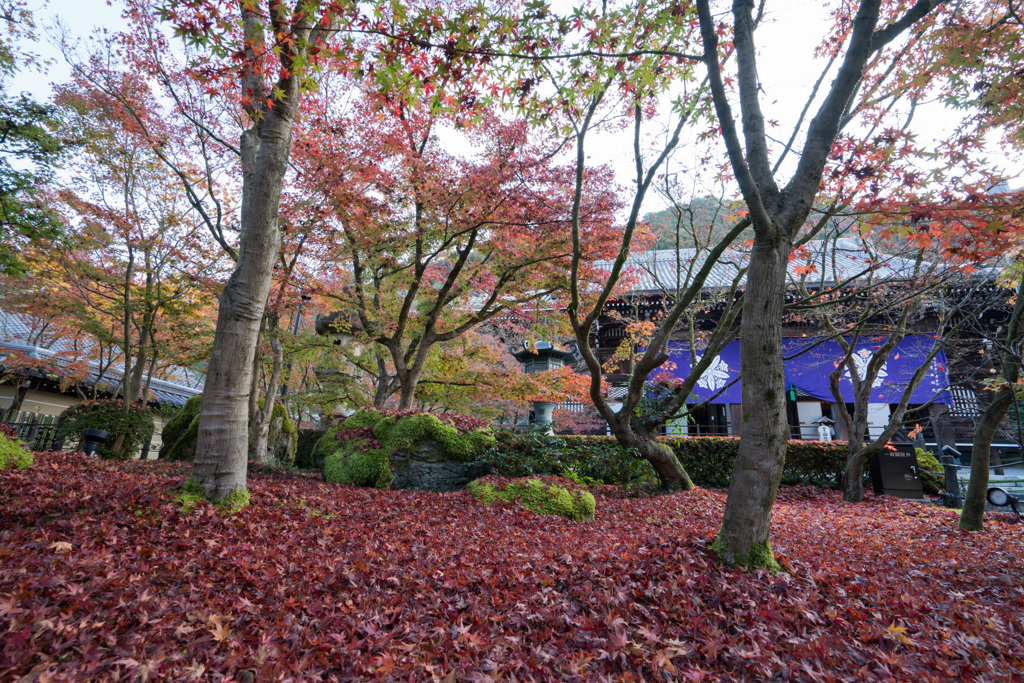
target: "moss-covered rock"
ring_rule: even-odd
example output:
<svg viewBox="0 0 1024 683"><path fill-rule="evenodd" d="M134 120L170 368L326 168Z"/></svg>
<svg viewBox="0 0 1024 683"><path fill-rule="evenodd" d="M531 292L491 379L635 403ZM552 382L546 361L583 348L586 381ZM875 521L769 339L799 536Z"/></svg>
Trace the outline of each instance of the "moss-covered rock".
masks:
<svg viewBox="0 0 1024 683"><path fill-rule="evenodd" d="M559 477L541 476L512 479L489 476L471 482L467 488L477 499L486 504L499 500L520 505L539 514L557 515L575 521L592 521L595 516L595 501L594 496L571 480Z"/></svg>
<svg viewBox="0 0 1024 683"><path fill-rule="evenodd" d="M357 412L326 432L313 449L314 460L323 463L324 480L368 486L444 491L461 488L474 478L486 473L486 467L470 462L486 447L494 443L494 435L484 422L459 416L437 416L423 413L368 409Z"/></svg>
<svg viewBox="0 0 1024 683"><path fill-rule="evenodd" d="M24 469L32 465L33 461L33 457L31 452L24 448L20 441L0 433L0 470L9 468Z"/></svg>
<svg viewBox="0 0 1024 683"><path fill-rule="evenodd" d="M317 441L313 447L312 452L312 459L314 467L323 471L326 458L333 453L339 448L339 439L338 432L346 428L340 424L329 428Z"/></svg>
<svg viewBox="0 0 1024 683"><path fill-rule="evenodd" d="M317 464L315 453L316 446L326 433L327 429L302 429L298 431L297 448L294 464L295 468L310 469L315 468L322 469L322 460Z"/></svg>
<svg viewBox="0 0 1024 683"><path fill-rule="evenodd" d="M346 418L340 427L347 429L359 429L376 425L383 417L381 411L376 409L363 409Z"/></svg>
<svg viewBox="0 0 1024 683"><path fill-rule="evenodd" d="M372 439L360 439L356 438L348 441L325 458L323 469L325 481L366 487L387 488L391 485L393 478L387 451Z"/></svg>
<svg viewBox="0 0 1024 683"><path fill-rule="evenodd" d="M201 408L201 396L196 396L189 399L179 413L166 423L162 432L163 444L158 455L162 459L192 461L195 457L198 434L199 415ZM298 440L298 431L283 405L275 404L272 414L267 449L269 464L273 466L290 467L294 462ZM263 401L262 397L259 403L262 407Z"/></svg>
<svg viewBox="0 0 1024 683"><path fill-rule="evenodd" d="M269 464L282 467L290 467L294 464L298 443L298 431L294 422L288 414L285 405L276 402L272 411L270 429L268 439L267 452Z"/></svg>
<svg viewBox="0 0 1024 683"><path fill-rule="evenodd" d="M194 396L188 400L178 413L164 424L161 434L162 443L158 458L163 459L192 461L195 455L195 448L198 432L198 419L201 406L201 396Z"/></svg>

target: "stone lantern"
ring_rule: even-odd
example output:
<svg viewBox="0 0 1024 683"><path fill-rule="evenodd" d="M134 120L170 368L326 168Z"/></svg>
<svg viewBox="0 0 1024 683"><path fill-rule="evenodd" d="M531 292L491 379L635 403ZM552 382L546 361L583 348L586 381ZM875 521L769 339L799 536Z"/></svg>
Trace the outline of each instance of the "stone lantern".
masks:
<svg viewBox="0 0 1024 683"><path fill-rule="evenodd" d="M528 374L533 374L559 368L578 359L576 345L569 346L571 350L565 351L556 349L551 342L537 342L534 349L527 348L524 340L522 347L513 347L509 350L515 359L524 365L524 371ZM534 424L551 434L552 414L555 403L544 401L534 401Z"/></svg>

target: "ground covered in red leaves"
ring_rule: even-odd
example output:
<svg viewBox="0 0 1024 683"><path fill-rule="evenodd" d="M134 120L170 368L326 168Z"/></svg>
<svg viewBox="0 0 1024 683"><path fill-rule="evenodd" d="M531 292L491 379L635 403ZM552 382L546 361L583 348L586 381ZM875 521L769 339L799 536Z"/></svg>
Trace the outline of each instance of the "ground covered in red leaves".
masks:
<svg viewBox="0 0 1024 683"><path fill-rule="evenodd" d="M633 500L598 494L596 522L576 523L499 503L486 507L464 492L445 494L369 490L329 485L307 476L258 476L250 481L254 504L230 517L205 504L186 515L174 499L187 471L178 465L109 463L66 454L37 454L34 468L0 472L0 680L341 680L462 681L821 680L1006 681L1024 678L1024 526L1005 516L991 517L983 533L960 532L953 513L886 498L845 505L835 493L802 489L782 493L774 516L773 543L787 571L746 573L718 565L708 547L722 514L724 493L708 490Z"/></svg>

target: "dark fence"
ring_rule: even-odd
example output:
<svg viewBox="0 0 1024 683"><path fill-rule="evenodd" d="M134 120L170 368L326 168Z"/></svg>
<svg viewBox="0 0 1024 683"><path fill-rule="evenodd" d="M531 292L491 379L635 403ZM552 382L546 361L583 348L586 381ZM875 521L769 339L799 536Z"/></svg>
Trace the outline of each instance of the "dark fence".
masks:
<svg viewBox="0 0 1024 683"><path fill-rule="evenodd" d="M60 447L55 447L56 423L56 417L22 412L17 417L20 421L7 423L15 429L19 437L34 451L43 451L56 450Z"/></svg>

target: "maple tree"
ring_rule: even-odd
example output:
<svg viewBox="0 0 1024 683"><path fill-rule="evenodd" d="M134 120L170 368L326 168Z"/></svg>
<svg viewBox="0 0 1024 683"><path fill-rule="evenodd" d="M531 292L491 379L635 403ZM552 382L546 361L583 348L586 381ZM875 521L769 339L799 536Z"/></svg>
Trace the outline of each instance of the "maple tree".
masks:
<svg viewBox="0 0 1024 683"><path fill-rule="evenodd" d="M834 10L835 28L823 47L837 64L831 84L822 91L816 111L806 129L802 152L785 186L777 182L781 161L789 147L773 160L756 74L757 62L752 1L733 4L730 47L736 51L736 76L741 132L738 128L719 55L720 31L707 0L697 0L704 50L704 61L709 71L714 102L733 174L749 211L755 234L751 256L745 312L741 325L741 357L745 414L744 435L730 485L730 494L715 547L728 563L771 566L774 562L769 544L770 518L787 437L780 327L787 268L795 239L809 216L840 131L858 115L871 110L880 114L875 97L883 93L900 95L900 81L887 82L891 65L901 63L920 35L933 25L940 3L925 0L906 6L868 0ZM877 153L868 164L884 161Z"/></svg>
<svg viewBox="0 0 1024 683"><path fill-rule="evenodd" d="M747 219L738 219L720 240L706 241L685 281L677 283L667 314L649 332L646 347L632 363L628 391L618 407L602 394L603 366L589 345L591 333L611 297L629 290L630 278L623 270L631 250L647 247L640 212L645 198L678 144L685 127L708 116L711 107L700 86L674 102L667 136L659 118L659 99L678 81L691 81L693 65L680 55L700 37L683 7L626 3L612 7L583 5L561 15L542 3L532 3L524 15L479 7L467 9L456 19L440 23L441 36L435 35L429 20L392 30L398 45L432 46L445 56L438 67L443 73L493 62L499 79L484 82L483 90L523 112L532 124L547 127L571 143L575 167L572 248L568 292L564 298L573 335L590 375L590 398L618 440L651 462L666 491L693 487L674 454L653 437L658 423L675 415L714 356L713 350L729 340L730 320L740 309L734 306L720 329L702 344L708 350L685 379L674 388L665 408L646 422L634 421L634 411L642 399L647 378L668 359L665 348L684 312L701 297L707 276L727 247L749 225ZM585 275L584 260L591 245L580 220L590 146L599 130L623 128L632 131L635 171L621 238L606 247L605 275L597 282ZM485 35L461 28L483 24L495 27ZM453 58L464 60L451 67Z"/></svg>
<svg viewBox="0 0 1024 683"><path fill-rule="evenodd" d="M967 9L969 13L958 16L933 38L933 48L941 57L949 87L946 93L946 102L965 109L976 135L994 128L1003 132L1004 146L1019 150L1023 137L1021 123L1021 73L1019 67L1024 29L1024 13L1018 0L1002 2L972 2ZM964 241L969 252L979 250L984 255L994 253L1012 258L1009 270L1017 286L1005 339L996 340L1002 357L999 366L1000 381L995 396L985 408L975 428L970 480L960 521L961 528L980 531L983 527L992 441L1019 389L1021 362L1019 347L1024 335L1023 316L1024 282L1019 276L1021 222L1020 193L1010 193L992 187L990 192L972 192L953 205L960 210L951 230L942 230L930 222L927 233L948 249L960 250ZM924 219L942 216L945 206L932 204L925 207Z"/></svg>
<svg viewBox="0 0 1024 683"><path fill-rule="evenodd" d="M246 398L251 392L255 351L271 286L271 276L281 243L278 222L283 183L291 146L291 133L311 61L340 23L339 5L300 2L293 9L279 3L268 3L265 9L254 3L224 6L219 3L167 3L156 7L145 1L129 4L129 15L146 29L134 38L145 48L167 46L153 22L154 14L169 22L193 49L206 49L197 61L195 51L189 52L190 66L180 71L176 82L155 58L145 72L162 75L165 86L179 85L173 92L195 94L187 84L203 83L201 90L215 93L234 84L231 108L239 107L245 118L237 143L229 142L206 124L208 119L193 117L190 122L203 132L204 140L214 140L239 156L241 196L239 242L234 252L235 268L219 299L217 329L211 352L201 413L194 480L210 499L222 499L245 487L249 421Z"/></svg>
<svg viewBox="0 0 1024 683"><path fill-rule="evenodd" d="M963 228L955 247L958 251L964 249L975 256L997 254L1011 257L1009 266L1005 269L1016 282L1005 338L997 340L999 359L999 376L996 382L996 392L976 423L973 442L970 479L960 520L960 527L970 530L982 530L985 511L991 458L991 446L996 433L1004 421L1008 408L1019 394L1020 370L1024 361L1019 353L1021 342L1024 338L1024 278L1020 277L1020 242L1024 220L1020 209L1021 193L996 193L984 199L974 197L955 207L961 210L955 224ZM935 237L947 240L947 230L935 230ZM1004 229L992 230L991 226L999 226Z"/></svg>
<svg viewBox="0 0 1024 683"><path fill-rule="evenodd" d="M5 233L5 239L0 245L0 265L9 275L22 272L22 264L17 257L17 249L33 239L55 239L59 234L59 224L48 210L41 190L52 176L68 141L55 133L56 116L53 107L36 101L25 93L15 96L9 92L11 78L23 68L41 69L40 59L26 47L35 41L37 29L33 11L21 0L9 0L0 5L0 21L4 22L0 37L0 163L0 223Z"/></svg>
<svg viewBox="0 0 1024 683"><path fill-rule="evenodd" d="M126 407L142 399L145 377L151 375L159 360L158 332L167 318L197 318L199 309L207 302L210 281L216 278L218 256L204 246L199 227L189 220L190 207L164 165L137 142L137 135L117 114L118 105L94 90L58 88L57 101L66 115L66 125L82 134L88 142L82 144L67 169L71 177L56 196L69 224L66 250L57 256L65 286L59 290L77 300L82 316L96 316L95 322L82 327L110 331L109 343L119 346L124 366L121 392Z"/></svg>
<svg viewBox="0 0 1024 683"><path fill-rule="evenodd" d="M506 123L478 112L481 121L463 125L464 139L480 152L470 157L453 154L455 119L387 98L365 94L353 113L339 116L325 106L303 119L303 128L317 127L297 139L295 161L303 174L315 179L335 212L330 221L337 234L338 250L325 258L336 264L333 325L357 339L384 347L388 370L379 376L374 403L380 405L396 392L400 409L411 407L434 345L452 342L495 317L513 314L525 304L547 297L565 287L564 266L569 254L568 227L571 198L564 189L571 179L571 168L550 163L551 145L530 139L522 122ZM595 172L590 180L583 210L584 229L598 244L611 229L614 201ZM332 137L318 132L336 131Z"/></svg>

